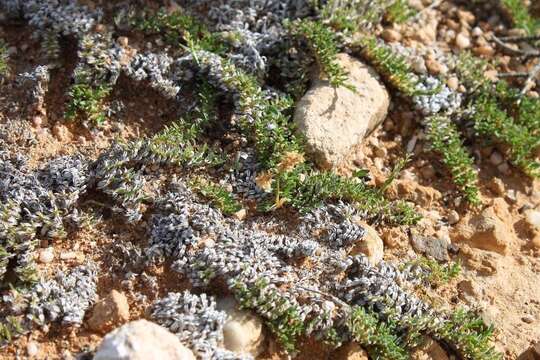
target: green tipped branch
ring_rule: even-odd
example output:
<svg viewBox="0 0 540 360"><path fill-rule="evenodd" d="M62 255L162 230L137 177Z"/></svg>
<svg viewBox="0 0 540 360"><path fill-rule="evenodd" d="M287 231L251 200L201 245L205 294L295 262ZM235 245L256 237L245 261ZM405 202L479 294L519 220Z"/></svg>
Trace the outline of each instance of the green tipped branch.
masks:
<svg viewBox="0 0 540 360"><path fill-rule="evenodd" d="M362 307L354 307L347 323L347 327L354 341L366 348L371 358L377 359L400 360L404 360L409 359L407 350L398 345L400 343L399 339L391 330L389 326L379 321L377 317L367 312Z"/></svg>
<svg viewBox="0 0 540 360"><path fill-rule="evenodd" d="M427 118L427 138L431 145L431 149L437 152L442 157L442 161L452 175L453 180L456 185L464 194L469 203L476 205L480 203L478 185L478 174L473 165L473 160L466 148L463 145L457 127L446 117L437 115Z"/></svg>
<svg viewBox="0 0 540 360"><path fill-rule="evenodd" d="M356 42L355 46L359 47L361 51L361 56L367 60L383 77L390 85L407 96L413 96L418 94L417 85L418 80L414 77L413 72L403 56L396 53L388 47L378 41L375 37L365 36Z"/></svg>
<svg viewBox="0 0 540 360"><path fill-rule="evenodd" d="M228 215L232 215L242 209L242 205L234 198L233 194L220 185L203 178L197 177L191 180L189 184L195 191L199 193L212 204L222 211L223 214Z"/></svg>
<svg viewBox="0 0 540 360"><path fill-rule="evenodd" d="M295 36L304 39L315 58L319 68L328 78L331 85L335 87L344 86L354 91L354 86L346 83L347 79L347 73L337 61L338 47L334 33L331 29L319 21L303 20L293 22L289 25L291 33Z"/></svg>

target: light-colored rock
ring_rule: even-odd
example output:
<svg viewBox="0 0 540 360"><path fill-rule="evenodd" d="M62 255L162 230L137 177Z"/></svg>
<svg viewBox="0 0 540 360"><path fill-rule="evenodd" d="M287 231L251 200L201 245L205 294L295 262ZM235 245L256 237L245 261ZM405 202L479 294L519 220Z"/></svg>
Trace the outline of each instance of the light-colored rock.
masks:
<svg viewBox="0 0 540 360"><path fill-rule="evenodd" d="M447 80L447 84L450 89L455 91L458 89L459 85L459 80L457 77L453 76Z"/></svg>
<svg viewBox="0 0 540 360"><path fill-rule="evenodd" d="M29 341L26 346L27 355L31 358L37 356L39 352L39 348L37 343L34 341Z"/></svg>
<svg viewBox="0 0 540 360"><path fill-rule="evenodd" d="M383 259L384 253L384 245L383 241L375 229L366 223L362 221L357 221L366 231L365 235L360 241L356 242L354 246L351 251L351 254L354 255L361 253L368 257L369 261L372 265L376 265Z"/></svg>
<svg viewBox="0 0 540 360"><path fill-rule="evenodd" d="M385 41L390 42L395 42L400 41L402 37L400 33L398 31L391 29L384 29L381 35Z"/></svg>
<svg viewBox="0 0 540 360"><path fill-rule="evenodd" d="M412 354L411 358L414 360L448 360L448 356L445 351L434 339L428 338L424 344Z"/></svg>
<svg viewBox="0 0 540 360"><path fill-rule="evenodd" d="M92 315L88 321L89 328L95 331L104 332L109 331L113 328L128 321L130 316L129 309L129 305L126 297L123 293L116 290L112 290L109 295L97 302L92 311Z"/></svg>
<svg viewBox="0 0 540 360"><path fill-rule="evenodd" d="M540 230L540 211L531 209L525 212L525 220L532 230Z"/></svg>
<svg viewBox="0 0 540 360"><path fill-rule="evenodd" d="M315 81L312 87L299 102L295 112L294 120L300 132L306 137L308 151L320 167L328 169L339 165L370 132L384 120L388 111L389 103L389 95L373 70L359 61L346 54L338 54L338 63L348 72L348 83L356 88L355 92L345 87L333 88L328 81L319 79Z"/></svg>
<svg viewBox="0 0 540 360"><path fill-rule="evenodd" d="M455 39L456 44L459 49L465 49L471 46L471 41L469 37L465 34L463 33L459 33L456 37L456 41Z"/></svg>
<svg viewBox="0 0 540 360"><path fill-rule="evenodd" d="M501 196L505 194L505 187L503 182L500 178L496 178L494 177L488 182L487 187L496 195Z"/></svg>
<svg viewBox="0 0 540 360"><path fill-rule="evenodd" d="M50 263L53 261L55 256L53 247L48 247L44 249L42 249L39 253L39 261L42 263Z"/></svg>
<svg viewBox="0 0 540 360"><path fill-rule="evenodd" d="M70 140L71 138L71 134L69 130L66 126L59 124L55 124L52 130L53 134L59 141L63 141L65 142Z"/></svg>
<svg viewBox="0 0 540 360"><path fill-rule="evenodd" d="M504 157L499 152L495 151L491 154L490 158L490 162L494 165L497 166L502 163L504 162Z"/></svg>
<svg viewBox="0 0 540 360"><path fill-rule="evenodd" d="M337 360L367 360L369 359L368 355L364 349L360 345L355 342L350 342L347 344L342 346L333 354L331 358Z"/></svg>
<svg viewBox="0 0 540 360"><path fill-rule="evenodd" d="M225 348L234 352L238 353L251 354L254 358L264 351L265 343L265 338L263 330L263 325L259 317L249 311L239 309L239 305L232 297L220 299L217 303L217 308L227 313L227 319L224 325L223 331Z"/></svg>
<svg viewBox="0 0 540 360"><path fill-rule="evenodd" d="M126 324L106 335L102 341L94 357L94 360L146 360L150 359L169 360L195 360L193 353L183 345L177 337L166 329L154 323L144 320L138 320Z"/></svg>
<svg viewBox="0 0 540 360"><path fill-rule="evenodd" d="M458 214L457 211L453 210L451 210L448 215L448 221L450 225L453 225L459 222L460 218L459 212Z"/></svg>
<svg viewBox="0 0 540 360"><path fill-rule="evenodd" d="M504 199L497 198L492 206L487 208L480 213L472 216L467 216L455 227L454 236L456 241L463 241L469 243L472 247L504 254L507 252L509 245L516 243L517 239L511 224L504 222L512 220Z"/></svg>
<svg viewBox="0 0 540 360"><path fill-rule="evenodd" d="M442 194L437 190L431 187L427 187L419 184L415 181L411 180L401 180L401 179L393 182L392 186L389 190L391 191L393 196L404 198L425 207L429 207L435 202L442 198Z"/></svg>
<svg viewBox="0 0 540 360"><path fill-rule="evenodd" d="M243 208L233 214L236 219L241 220L241 221L245 219L247 215L247 213L246 209Z"/></svg>
<svg viewBox="0 0 540 360"><path fill-rule="evenodd" d="M415 232L411 233L411 243L416 252L424 254L429 257L433 258L440 261L445 261L449 260L448 248L449 244L448 240L444 238L425 236L420 235Z"/></svg>

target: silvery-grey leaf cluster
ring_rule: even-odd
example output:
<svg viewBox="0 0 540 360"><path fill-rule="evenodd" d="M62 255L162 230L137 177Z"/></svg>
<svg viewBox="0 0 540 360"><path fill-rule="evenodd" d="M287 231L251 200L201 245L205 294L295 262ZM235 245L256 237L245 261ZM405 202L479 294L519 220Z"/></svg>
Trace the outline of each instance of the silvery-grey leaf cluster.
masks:
<svg viewBox="0 0 540 360"><path fill-rule="evenodd" d="M442 112L452 112L460 107L462 100L462 95L452 90L435 77L427 76L429 77L421 77L421 80L416 87L418 91L426 94L415 95L413 98L416 108L421 111L425 115L430 115Z"/></svg>
<svg viewBox="0 0 540 360"><path fill-rule="evenodd" d="M237 66L253 74L266 75L269 69L269 61L267 55L273 52L286 35L286 31L283 26L283 19L293 19L307 16L314 9L308 0L289 0L285 1L271 0L236 0L234 1L223 1L217 5L213 5L208 13L209 19L215 30L231 34L235 40L231 42L232 50L228 57Z"/></svg>
<svg viewBox="0 0 540 360"><path fill-rule="evenodd" d="M39 109L43 109L45 102L45 96L48 90L50 78L50 73L48 65L39 65L30 72L26 72L18 75L17 82L23 89L27 97L26 105L31 105L31 109L35 111Z"/></svg>
<svg viewBox="0 0 540 360"><path fill-rule="evenodd" d="M73 35L80 37L89 32L96 23L100 21L102 14L100 9L92 11L87 7L79 5L75 0L0 0L0 6L5 9L9 16L16 17L23 17L33 26L42 31L53 31L64 36Z"/></svg>
<svg viewBox="0 0 540 360"><path fill-rule="evenodd" d="M301 233L307 237L317 236L314 234L326 234L322 239L330 247L337 249L351 245L356 242L361 241L365 234L365 229L355 221L362 218L357 209L350 205L340 201L336 204L330 204L324 205L311 211L302 217L300 228Z"/></svg>
<svg viewBox="0 0 540 360"><path fill-rule="evenodd" d="M63 324L77 326L81 325L86 312L89 308L97 299L96 285L97 277L97 266L92 263L72 268L67 272L60 271L50 280L42 280L34 286L29 294L29 315L33 321L42 324L49 321L59 321Z"/></svg>
<svg viewBox="0 0 540 360"><path fill-rule="evenodd" d="M193 294L188 291L182 293L177 293L171 292L165 297L156 301L151 308L151 316L154 321L167 328L179 337L182 343L186 345L196 352L198 356L204 359L215 360L245 360L252 359L252 356L235 354L223 348L223 329L227 315L224 311L217 310L214 298L205 294L197 295Z"/></svg>
<svg viewBox="0 0 540 360"><path fill-rule="evenodd" d="M403 275L394 266L388 266L383 262L376 267L371 266L366 256L359 255L350 258L351 263L346 272L347 276L345 281L336 286L337 293L341 294L341 298L348 303L363 306L368 306L384 314L391 314L398 317L417 317L432 311L426 304L416 297L403 290L397 282L398 279L403 280L408 277Z"/></svg>
<svg viewBox="0 0 540 360"><path fill-rule="evenodd" d="M86 164L80 158L67 156L55 159L37 171L32 171L26 166L27 161L21 154L13 156L3 150L0 154L0 249L5 250L0 252L0 279L4 276L9 262L14 263L14 270L22 280L28 280L32 277L33 259L33 252L38 238L56 238L65 236L66 221L76 225L79 219L77 210L74 206L80 195L84 192L87 175Z"/></svg>

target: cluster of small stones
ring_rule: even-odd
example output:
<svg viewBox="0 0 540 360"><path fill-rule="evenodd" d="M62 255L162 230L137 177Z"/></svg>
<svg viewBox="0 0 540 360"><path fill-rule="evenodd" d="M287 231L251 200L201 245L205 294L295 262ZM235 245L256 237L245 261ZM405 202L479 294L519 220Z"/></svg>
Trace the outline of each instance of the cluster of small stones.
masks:
<svg viewBox="0 0 540 360"><path fill-rule="evenodd" d="M427 305L405 291L406 285L420 277L416 268L403 271L383 262L374 268L363 255L349 256L346 252L364 236L365 230L351 219L362 216L355 209L345 204L323 206L306 215L298 229L289 229L278 221L261 223L225 217L221 212L204 203L179 179L163 190L163 195L151 199L154 211L148 224L149 244L129 262L148 264L170 259L174 270L188 278L194 287L208 290L212 280L223 280L241 303L252 304L253 310L270 322L293 307L305 323L311 324L304 334L323 338L342 323L347 309L342 302L370 307L382 313L393 313L399 316L417 316L431 311ZM8 263L16 263L15 272L26 273L31 266L36 239L60 234L69 222L78 223L77 200L86 189L98 189L115 201L117 210L136 224L142 219L141 201L144 196L144 184L155 180L147 174L149 165L160 166L169 164L171 159L155 154L149 141L143 140L124 145L114 145L94 162L74 157L60 157L36 172L26 169L22 158L0 152L0 245L7 250L0 260L1 276L6 272ZM106 36L88 33L101 17L101 11L91 11L72 2L2 0L1 3L11 16L22 16L38 29L51 29L61 35L75 35L79 40L79 61L75 74L90 73L92 79L113 85L121 72L136 81L145 81L168 98L176 99L183 83L192 80L195 74L204 74L216 88L237 100L237 90L231 88L223 74L223 60L217 55L202 51L175 59L165 54L141 53L126 65L120 61L123 49L109 43ZM236 3L212 8L210 18L220 30L241 32L243 39L231 57L234 63L252 72L268 71L268 61L263 55L275 49L280 40L281 20L305 15L308 7L305 1L260 1L237 1ZM80 324L86 310L94 302L97 276L93 266L89 265L58 276L53 280L38 281L23 297L30 300L23 308L13 306L14 300L8 297L3 300L2 311L16 315L25 314L38 323L60 320L67 324ZM217 359L241 358L220 347L223 313L216 310L214 301L209 296L171 293L152 305L152 317L175 333L199 355ZM253 184L257 166L246 156L241 155L245 166L230 177L238 196L257 197L259 190ZM294 266L292 260L309 258L317 265L310 270ZM245 294L247 289L259 289L256 301ZM441 108L452 105L453 100L437 101ZM432 100L418 100L429 108ZM434 81L426 82L426 89L432 89ZM341 342L347 340L348 334L342 334ZM12 245L13 234L18 242ZM339 281L337 274L346 274Z"/></svg>

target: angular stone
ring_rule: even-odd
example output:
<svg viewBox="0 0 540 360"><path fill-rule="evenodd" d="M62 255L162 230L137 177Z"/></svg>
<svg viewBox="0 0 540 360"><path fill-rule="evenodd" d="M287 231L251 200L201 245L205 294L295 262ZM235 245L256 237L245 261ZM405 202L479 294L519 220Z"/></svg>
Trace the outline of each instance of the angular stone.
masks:
<svg viewBox="0 0 540 360"><path fill-rule="evenodd" d="M422 236L414 232L411 235L411 242L414 249L418 252L435 259L441 261L448 261L449 259L448 249L449 243L447 239L428 236Z"/></svg>
<svg viewBox="0 0 540 360"><path fill-rule="evenodd" d="M389 94L380 81L374 70L346 54L338 54L338 63L348 72L348 84L354 85L356 92L342 86L337 88L332 87L327 80L318 79L314 82L312 87L299 102L294 115L294 121L299 131L306 137L308 151L320 167L328 169L340 165L353 150L370 132L384 120L387 114L389 105Z"/></svg>
<svg viewBox="0 0 540 360"><path fill-rule="evenodd" d="M503 199L498 198L494 200L493 206L487 208L479 214L472 216L468 216L458 223L454 231L455 240L467 242L473 247L502 254L506 253L510 245L517 242L517 238L511 225L504 221L508 221L512 218Z"/></svg>
<svg viewBox="0 0 540 360"><path fill-rule="evenodd" d="M166 329L154 323L144 320L138 320L126 324L106 335L102 341L93 359L96 360L146 360L150 359L171 360L195 360L195 356L191 351L181 344L180 340L173 334Z"/></svg>
<svg viewBox="0 0 540 360"><path fill-rule="evenodd" d="M265 338L263 330L263 325L259 317L249 311L240 309L238 304L232 297L229 297L218 300L217 305L218 309L226 312L227 318L223 330L225 348L236 353L250 354L255 357L262 353L265 347Z"/></svg>
<svg viewBox="0 0 540 360"><path fill-rule="evenodd" d="M129 305L126 296L121 292L114 290L112 290L110 294L106 297L97 302L93 309L92 314L88 322L89 328L95 331L103 332L110 331L112 328L128 321L130 316L129 309Z"/></svg>
<svg viewBox="0 0 540 360"><path fill-rule="evenodd" d="M366 223L362 221L357 222L367 231L362 239L356 243L351 251L351 255L355 255L361 253L368 257L369 261L372 265L376 265L383 259L384 255L384 245L383 241L375 229Z"/></svg>
<svg viewBox="0 0 540 360"><path fill-rule="evenodd" d="M332 359L341 360L368 360L369 358L366 352L360 345L355 342L350 342L347 344L342 346L333 354Z"/></svg>

